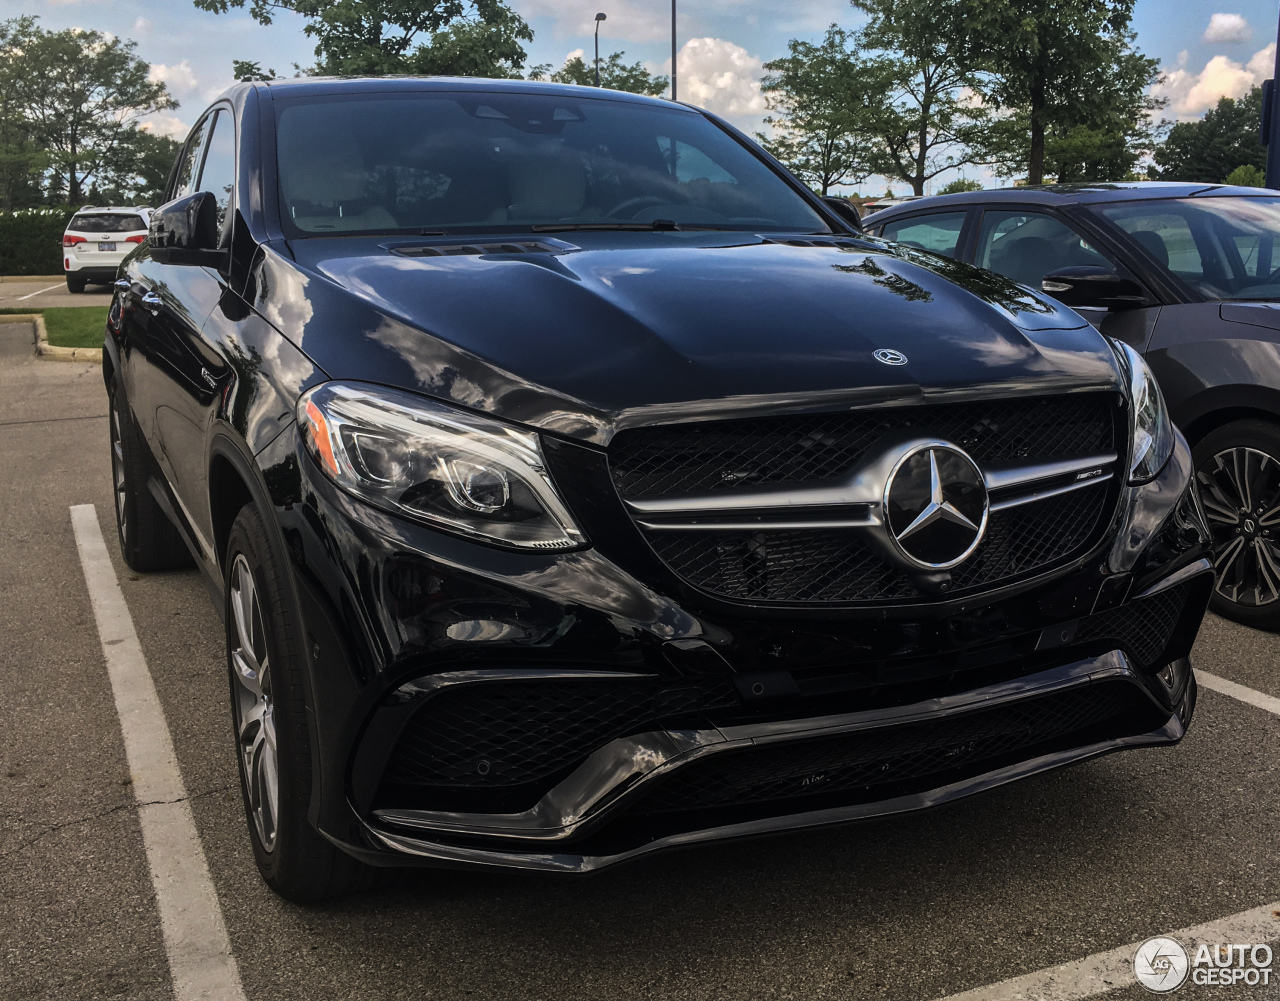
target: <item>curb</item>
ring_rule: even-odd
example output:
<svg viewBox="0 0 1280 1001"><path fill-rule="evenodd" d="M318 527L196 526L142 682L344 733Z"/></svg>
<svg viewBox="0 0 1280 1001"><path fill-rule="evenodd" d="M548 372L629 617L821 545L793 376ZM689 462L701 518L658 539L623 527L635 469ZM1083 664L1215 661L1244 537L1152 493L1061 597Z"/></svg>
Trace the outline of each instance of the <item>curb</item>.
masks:
<svg viewBox="0 0 1280 1001"><path fill-rule="evenodd" d="M35 283L54 282L66 279L64 274L57 275L12 276L0 276L0 283Z"/></svg>
<svg viewBox="0 0 1280 1001"><path fill-rule="evenodd" d="M30 323L34 327L35 333L36 353L41 360L80 362L102 364L102 348L72 348L52 345L48 344L45 322L41 313L31 314L0 314L0 323Z"/></svg>

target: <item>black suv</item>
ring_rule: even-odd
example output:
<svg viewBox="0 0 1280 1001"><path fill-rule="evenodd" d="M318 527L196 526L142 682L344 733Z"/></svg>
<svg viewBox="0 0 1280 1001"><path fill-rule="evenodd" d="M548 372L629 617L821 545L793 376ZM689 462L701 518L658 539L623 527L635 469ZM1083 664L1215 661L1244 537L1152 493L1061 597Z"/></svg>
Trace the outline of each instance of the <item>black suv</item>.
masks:
<svg viewBox="0 0 1280 1001"><path fill-rule="evenodd" d="M520 82L433 79L257 83L235 86L203 116L184 145L146 243L125 262L110 315L105 352L120 541L130 567L154 570L196 560L225 615L232 709L249 831L261 873L282 894L305 901L361 884L374 865L468 865L582 873L664 847L827 824L927 806L1115 749L1178 742L1195 707L1189 653L1212 586L1207 530L1190 487L1191 458L1139 353L1104 338L1077 314L1002 277L867 237L725 122L686 106L592 89Z"/></svg>
<svg viewBox="0 0 1280 1001"><path fill-rule="evenodd" d="M1173 420L1190 440L1205 514L1215 538L1216 590L1212 602L1215 611L1248 625L1280 631L1280 192L1209 184L1136 182L1120 184L1064 185L979 192L917 200L873 215L866 224L878 234L987 268L1049 294L1078 309L1106 335L1123 340L1143 353L1163 388Z"/></svg>

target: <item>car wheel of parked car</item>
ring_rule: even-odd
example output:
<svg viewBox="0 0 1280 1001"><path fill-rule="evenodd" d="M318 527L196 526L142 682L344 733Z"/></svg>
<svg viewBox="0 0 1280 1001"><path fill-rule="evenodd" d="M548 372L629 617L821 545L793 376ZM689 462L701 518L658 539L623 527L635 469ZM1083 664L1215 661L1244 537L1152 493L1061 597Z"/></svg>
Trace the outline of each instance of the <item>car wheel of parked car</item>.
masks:
<svg viewBox="0 0 1280 1001"><path fill-rule="evenodd" d="M274 558L260 514L251 504L240 511L230 532L226 563L226 638L234 725L244 806L257 865L266 882L283 897L298 902L313 902L370 885L374 870L340 851L316 831L307 817L312 777L303 680L305 656L303 632L285 597L284 570Z"/></svg>
<svg viewBox="0 0 1280 1001"><path fill-rule="evenodd" d="M127 401L117 379L113 379L109 396L110 424L110 454L118 536L124 560L131 569L142 572L180 568L192 565L191 556L178 532L147 489L146 444L132 420Z"/></svg>
<svg viewBox="0 0 1280 1001"><path fill-rule="evenodd" d="M1230 423L1209 433L1193 449L1201 500L1213 534L1217 582L1211 605L1214 611L1243 624L1280 632L1280 427L1258 419Z"/></svg>
<svg viewBox="0 0 1280 1001"><path fill-rule="evenodd" d="M73 279L67 276L66 283L68 292L74 294L79 294L84 292L87 284L86 280Z"/></svg>

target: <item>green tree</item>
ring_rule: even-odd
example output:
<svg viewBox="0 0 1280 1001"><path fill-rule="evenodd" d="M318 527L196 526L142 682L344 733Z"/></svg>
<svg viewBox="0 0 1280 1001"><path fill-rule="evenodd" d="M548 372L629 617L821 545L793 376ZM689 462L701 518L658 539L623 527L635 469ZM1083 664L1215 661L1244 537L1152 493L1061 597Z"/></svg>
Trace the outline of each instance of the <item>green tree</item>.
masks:
<svg viewBox="0 0 1280 1001"><path fill-rule="evenodd" d="M611 53L600 65L600 85L604 88L652 96L661 96L670 84L666 76L651 74L640 61L630 64L624 63L625 51ZM554 82L590 86L595 86L595 74L594 63L588 63L580 56L574 56L565 61L562 67L550 75L549 79ZM540 66L530 75L530 79L542 79L546 74Z"/></svg>
<svg viewBox="0 0 1280 1001"><path fill-rule="evenodd" d="M1265 172L1257 166L1246 164L1236 168L1225 177L1224 183L1229 185L1261 188L1266 186Z"/></svg>
<svg viewBox="0 0 1280 1001"><path fill-rule="evenodd" d="M825 196L833 185L862 182L874 171L870 121L880 119L883 96L883 69L878 62L867 62L849 47L856 36L832 24L821 45L791 39L788 55L764 64L768 74L761 83L771 114L765 121L771 132L756 134L763 146L800 178Z"/></svg>
<svg viewBox="0 0 1280 1001"><path fill-rule="evenodd" d="M107 178L122 169L132 150L139 120L147 114L178 107L162 83L148 80L149 65L136 56L134 42L76 29L50 33L33 26L21 39L21 69L15 82L14 95L36 140L45 148L53 171L64 180L67 198L73 204L81 200L91 178Z"/></svg>
<svg viewBox="0 0 1280 1001"><path fill-rule="evenodd" d="M968 0L850 0L854 8L868 15L869 21L858 38L862 48L883 53L877 62L882 72L883 104L866 115L877 142L877 172L910 183L915 194L923 195L926 182L944 172L969 163L984 162L991 143L992 115L980 98L982 84Z"/></svg>
<svg viewBox="0 0 1280 1001"><path fill-rule="evenodd" d="M1025 173L1029 184L1042 184L1048 169L1063 180L1118 179L1128 173L1139 156L1155 145L1149 114L1163 104L1150 96L1149 87L1159 78L1158 63L1136 51L1130 26L1134 0L988 0L967 0L974 63L991 74L985 94L1005 113L1001 123L1004 173ZM1000 39L999 45L982 45L980 39Z"/></svg>
<svg viewBox="0 0 1280 1001"><path fill-rule="evenodd" d="M263 70L259 62L253 61L233 60L233 78L238 81L264 81L276 79L277 75L274 69Z"/></svg>
<svg viewBox="0 0 1280 1001"><path fill-rule="evenodd" d="M1160 168L1158 175L1161 180L1215 183L1222 181L1236 167L1246 164L1265 171L1266 151L1259 138L1262 102L1261 87L1256 87L1240 99L1223 98L1198 121L1181 122L1174 125L1153 157Z"/></svg>
<svg viewBox="0 0 1280 1001"><path fill-rule="evenodd" d="M38 141L26 116L19 89L25 70L25 44L36 29L36 19L31 16L0 22L0 207L9 212L16 206L35 203L40 199L39 181L48 163L48 156Z"/></svg>
<svg viewBox="0 0 1280 1001"><path fill-rule="evenodd" d="M979 191L984 189L982 183L977 180L962 178L957 178L944 186L936 193L943 195Z"/></svg>
<svg viewBox="0 0 1280 1001"><path fill-rule="evenodd" d="M317 73L346 76L425 72L507 76L522 70L526 56L520 43L533 40L532 29L502 0L192 0L198 9L219 13L247 7L251 16L261 24L270 24L277 13L294 12L305 18L304 32L316 39Z"/></svg>

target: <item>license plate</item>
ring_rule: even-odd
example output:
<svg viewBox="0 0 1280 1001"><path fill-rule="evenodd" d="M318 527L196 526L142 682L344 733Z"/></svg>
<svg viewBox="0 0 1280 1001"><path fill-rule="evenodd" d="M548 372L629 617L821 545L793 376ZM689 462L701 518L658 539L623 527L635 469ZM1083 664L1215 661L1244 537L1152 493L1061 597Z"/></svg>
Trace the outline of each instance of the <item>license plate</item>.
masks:
<svg viewBox="0 0 1280 1001"><path fill-rule="evenodd" d="M101 252L116 252L116 243L112 242L110 243L98 243L98 250Z"/></svg>

